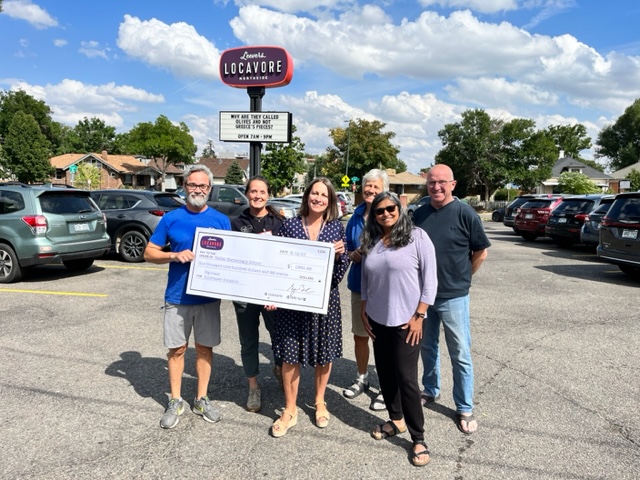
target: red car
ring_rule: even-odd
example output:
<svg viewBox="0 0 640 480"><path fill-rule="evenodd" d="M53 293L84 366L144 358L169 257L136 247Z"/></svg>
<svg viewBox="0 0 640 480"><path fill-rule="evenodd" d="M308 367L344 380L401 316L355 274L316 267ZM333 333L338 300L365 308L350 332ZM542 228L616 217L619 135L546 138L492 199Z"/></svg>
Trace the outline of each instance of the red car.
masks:
<svg viewBox="0 0 640 480"><path fill-rule="evenodd" d="M559 197L557 198L537 198L529 200L521 206L515 218L515 223L514 228L517 234L521 235L526 241L533 241L540 236L545 236L545 228L552 210L562 202L563 198Z"/></svg>

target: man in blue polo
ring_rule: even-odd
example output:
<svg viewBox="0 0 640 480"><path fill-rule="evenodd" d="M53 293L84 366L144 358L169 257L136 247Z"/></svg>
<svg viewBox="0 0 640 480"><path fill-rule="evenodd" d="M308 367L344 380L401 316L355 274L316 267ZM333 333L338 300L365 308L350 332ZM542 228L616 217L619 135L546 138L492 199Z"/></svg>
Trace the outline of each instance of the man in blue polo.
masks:
<svg viewBox="0 0 640 480"><path fill-rule="evenodd" d="M430 202L417 209L414 214L414 223L427 232L435 248L437 263L438 287L435 303L427 309L427 317L423 323L422 355L423 367L423 388L422 401L425 406L437 400L440 395L440 374L439 331L442 323L453 370L453 397L456 407L456 419L459 430L466 434L474 433L479 426L473 414L474 375L471 354L471 333L469 313L469 291L472 275L476 272L487 257L487 248L491 246L478 215L473 209L452 196L456 183L451 168L443 164L432 166L427 175L427 186Z"/></svg>
<svg viewBox="0 0 640 480"><path fill-rule="evenodd" d="M181 383L184 370L184 358L190 335L193 329L196 355L197 393L191 409L209 423L215 423L221 419L221 412L211 404L207 395L213 355L212 348L220 344L220 300L187 294L186 289L190 263L195 259L192 250L196 227L231 230L230 221L226 216L207 206L206 202L213 180L210 170L205 165L193 165L185 174L186 205L164 215L153 233L145 250L145 261L157 264L169 264L168 280L165 295L164 320L164 342L168 350L168 368L171 397L168 407L160 422L161 427L169 429L176 427L185 408L185 402L181 396ZM170 251L163 249L168 243Z"/></svg>

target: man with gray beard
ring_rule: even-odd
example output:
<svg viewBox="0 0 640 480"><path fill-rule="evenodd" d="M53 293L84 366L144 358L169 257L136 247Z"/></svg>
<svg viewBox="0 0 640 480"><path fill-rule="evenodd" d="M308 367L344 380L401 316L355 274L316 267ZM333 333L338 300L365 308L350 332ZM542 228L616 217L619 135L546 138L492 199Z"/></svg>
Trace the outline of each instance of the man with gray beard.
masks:
<svg viewBox="0 0 640 480"><path fill-rule="evenodd" d="M192 248L197 227L231 230L230 221L226 216L207 206L208 195L213 181L213 175L205 165L192 165L185 174L186 205L164 215L153 233L145 250L145 261L157 264L169 264L168 280L165 292L164 319L164 342L168 350L168 368L171 396L167 409L160 422L161 428L172 429L178 424L180 415L184 412L186 402L181 398L181 382L184 369L184 358L190 335L193 329L196 354L197 392L191 410L211 424L221 420L221 412L211 404L208 395L208 386L211 374L212 348L220 344L220 300L187 294L186 289L190 264L194 259ZM166 252L165 245L170 245L170 250Z"/></svg>

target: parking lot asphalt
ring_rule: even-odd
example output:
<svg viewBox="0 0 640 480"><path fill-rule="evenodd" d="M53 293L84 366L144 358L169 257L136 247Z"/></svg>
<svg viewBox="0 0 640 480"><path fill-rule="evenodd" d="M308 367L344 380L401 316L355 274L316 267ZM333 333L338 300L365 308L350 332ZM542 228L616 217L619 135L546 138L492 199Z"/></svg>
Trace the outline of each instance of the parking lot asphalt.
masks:
<svg viewBox="0 0 640 480"><path fill-rule="evenodd" d="M332 416L329 427L321 430L313 426L313 370L303 368L300 391L298 425L281 439L269 437L269 428L283 404L283 396L271 372L270 346L265 329L261 333L263 410L257 414L244 411L247 389L240 362L236 322L231 302L222 301L223 341L215 350L210 396L223 412L223 421L213 425L186 411L175 430L161 430L159 421L167 402L166 352L162 344L162 300L166 278L166 267L147 264L125 264L114 258L99 259L89 271L70 275L63 266L38 267L20 284L0 285L0 387L1 477L8 479L115 478L130 479L196 478L225 479L382 479L636 479L640 477L640 405L638 283L627 279L616 267L598 262L593 251L585 248L559 249L546 239L527 243L500 223L483 223L493 244L486 262L473 279L471 309L476 383L475 402L480 431L467 437L456 430L449 359L443 350L443 391L441 401L425 411L426 439L431 451L432 462L420 470L409 463L410 440L406 433L387 441L374 441L368 434L373 425L386 420L385 413L367 409L378 388L349 402L340 393L352 381L355 370L346 281L342 285L344 357L335 362L326 399ZM191 402L195 392L194 351L189 348L182 395Z"/></svg>

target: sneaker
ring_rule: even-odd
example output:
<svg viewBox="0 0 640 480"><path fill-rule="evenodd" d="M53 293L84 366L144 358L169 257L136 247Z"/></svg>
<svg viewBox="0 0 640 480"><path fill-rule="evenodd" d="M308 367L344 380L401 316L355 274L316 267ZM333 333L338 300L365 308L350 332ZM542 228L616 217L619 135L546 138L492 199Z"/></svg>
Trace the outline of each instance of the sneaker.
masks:
<svg viewBox="0 0 640 480"><path fill-rule="evenodd" d="M368 379L363 382L358 377L351 386L343 390L343 396L349 399L353 399L360 395L369 389L370 385Z"/></svg>
<svg viewBox="0 0 640 480"><path fill-rule="evenodd" d="M423 392L421 394L421 403L423 407L426 407L431 404L439 400L441 395L437 395L436 397L433 397Z"/></svg>
<svg viewBox="0 0 640 480"><path fill-rule="evenodd" d="M247 402L246 406L246 410L253 413L261 411L261 391L259 387L253 389L249 389L249 393Z"/></svg>
<svg viewBox="0 0 640 480"><path fill-rule="evenodd" d="M166 410L161 419L160 424L161 427L167 429L172 429L178 424L179 420L179 416L183 414L185 409L184 405L184 401L180 398L172 398L169 402L168 408Z"/></svg>
<svg viewBox="0 0 640 480"><path fill-rule="evenodd" d="M194 404L192 408L193 413L201 416L206 421L211 423L215 423L221 420L222 416L220 411L211 405L210 401L206 395L200 399L195 399Z"/></svg>

